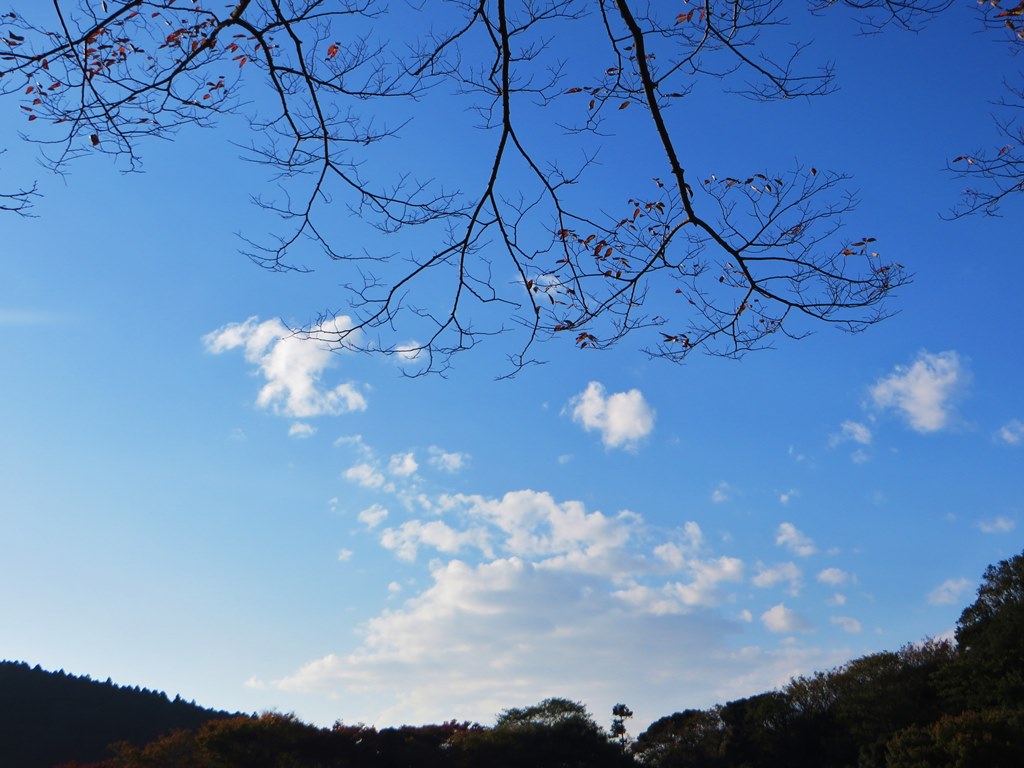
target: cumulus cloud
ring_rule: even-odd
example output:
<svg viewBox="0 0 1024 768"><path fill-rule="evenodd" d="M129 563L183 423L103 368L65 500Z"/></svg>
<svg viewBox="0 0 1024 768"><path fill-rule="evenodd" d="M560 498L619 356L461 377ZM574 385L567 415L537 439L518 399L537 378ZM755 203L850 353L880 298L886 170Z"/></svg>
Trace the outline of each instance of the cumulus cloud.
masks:
<svg viewBox="0 0 1024 768"><path fill-rule="evenodd" d="M418 469L418 465L412 452L408 452L391 455L389 462L388 471L393 475L401 477L408 477L414 474Z"/></svg>
<svg viewBox="0 0 1024 768"><path fill-rule="evenodd" d="M796 498L800 495L798 490L794 489L789 490L779 494L779 502L784 505L788 505L790 501Z"/></svg>
<svg viewBox="0 0 1024 768"><path fill-rule="evenodd" d="M769 631L775 633L806 633L814 630L808 621L799 614L780 603L765 611L761 617L762 622Z"/></svg>
<svg viewBox="0 0 1024 768"><path fill-rule="evenodd" d="M948 579L930 592L927 597L929 603L933 605L953 605L959 603L972 586L972 582L964 578L957 579Z"/></svg>
<svg viewBox="0 0 1024 768"><path fill-rule="evenodd" d="M914 430L924 433L936 432L948 426L951 413L951 400L963 384L966 375L958 355L954 350L935 354L921 352L910 367L896 366L892 374L878 381L869 391L875 405L880 408L893 408L899 411Z"/></svg>
<svg viewBox="0 0 1024 768"><path fill-rule="evenodd" d="M342 562L346 562L350 560L354 553L351 549L343 548L338 551L337 559Z"/></svg>
<svg viewBox="0 0 1024 768"><path fill-rule="evenodd" d="M629 557L626 553L627 544L639 531L639 517L627 510L611 517L599 511L587 511L585 505L578 501L557 502L550 494L527 489L507 493L499 498L460 494L441 496L440 505L446 514L461 516L475 525L484 524L494 529L502 550L509 555L538 559L544 567L592 572L611 573L631 567Z"/></svg>
<svg viewBox="0 0 1024 768"><path fill-rule="evenodd" d="M358 512L357 519L366 526L371 530L379 525L388 517L389 513L388 509L379 504L374 504Z"/></svg>
<svg viewBox="0 0 1024 768"><path fill-rule="evenodd" d="M1020 444L1024 439L1024 422L1017 419L1012 419L1000 428L997 434L998 438L1007 445L1015 446Z"/></svg>
<svg viewBox="0 0 1024 768"><path fill-rule="evenodd" d="M546 568L519 557L501 557L474 565L458 559L432 565L429 587L366 622L357 648L316 658L275 685L284 690L340 696L346 703L346 719L380 723L429 722L449 717L486 722L510 703L536 701L549 696L569 696L585 701L593 712L606 712L621 699L636 702L637 722L648 722L678 706L678 692L684 685L696 707L782 685L791 675L834 664L847 656L810 649L767 650L755 647L730 648L730 641L744 623L699 607L688 613L654 613L617 598L592 577Z"/></svg>
<svg viewBox="0 0 1024 768"><path fill-rule="evenodd" d="M642 702L636 718L649 721L678 706L678 692L684 685L695 706L704 706L781 685L793 675L833 665L850 656L846 649L760 648L735 642L756 616L734 604L745 575L744 561L716 549L695 521L671 529L653 528L633 511L603 512L529 488L495 497L459 494L433 497L402 509L412 519L396 520L397 508L385 519L383 507L369 507L360 514L361 523L377 526L381 544L400 561L425 563L428 577L420 587L412 580L388 584L389 606L362 625L358 642L345 641L340 651L312 660L274 685L285 690L340 698L346 702L345 720L381 723L420 722L451 718L487 721L501 708L557 695L584 700L594 712L608 711L618 701ZM768 610L762 620L782 633L810 629L799 615L783 606Z"/></svg>
<svg viewBox="0 0 1024 768"><path fill-rule="evenodd" d="M486 533L480 529L459 531L438 520L423 522L419 520L413 520L403 523L400 527L385 529L381 536L381 543L386 549L394 551L399 560L415 561L420 546L430 547L442 553L455 554L467 547L474 547L483 550L486 554L490 554Z"/></svg>
<svg viewBox="0 0 1024 768"><path fill-rule="evenodd" d="M758 564L756 573L752 580L754 585L761 588L768 588L777 586L781 584L787 584L788 591L794 595L798 594L802 586L802 572L796 564L791 562L788 562L769 567L762 563Z"/></svg>
<svg viewBox="0 0 1024 768"><path fill-rule="evenodd" d="M437 446L431 446L428 451L430 464L436 468L449 473L454 473L459 471L466 466L469 459L469 455L465 453L445 451Z"/></svg>
<svg viewBox="0 0 1024 768"><path fill-rule="evenodd" d="M693 691L694 657L701 660L697 673L709 689L721 684L730 660L712 650L732 631L728 622L710 615L646 617L604 593L580 594L587 585L572 574L540 568L519 558L501 558L474 566L457 559L434 567L431 586L396 609L384 612L367 623L360 648L348 654L332 654L309 663L276 685L287 690L344 690L347 701L387 691L394 700L391 711L370 713L373 720L420 721L436 719L439 714L485 721L508 702L531 701L572 691L572 696L606 703L602 710L635 691L634 701L687 680ZM625 685L610 692L592 670L611 666ZM651 667L650 658L659 658L658 670Z"/></svg>
<svg viewBox="0 0 1024 768"><path fill-rule="evenodd" d="M1015 522L1007 517L1001 516L989 521L983 521L978 524L978 528L985 533L1004 533L1012 531L1015 527Z"/></svg>
<svg viewBox="0 0 1024 768"><path fill-rule="evenodd" d="M572 419L588 431L599 431L604 445L609 448L635 449L639 442L653 431L655 414L638 389L615 393L607 396L604 386L598 382L590 382L585 390L571 399L569 404L572 409Z"/></svg>
<svg viewBox="0 0 1024 768"><path fill-rule="evenodd" d="M367 400L351 381L327 389L320 383L325 371L336 363L338 358L324 338L351 329L352 320L342 315L314 328L309 335L295 335L278 320L259 321L258 317L252 317L241 323L230 323L203 337L204 346L210 353L219 354L238 348L242 348L246 360L257 367L265 382L257 397L257 405L280 415L298 418L343 414L367 409Z"/></svg>
<svg viewBox="0 0 1024 768"><path fill-rule="evenodd" d="M817 550L812 540L790 523L785 522L780 524L777 530L776 541L777 545L786 547L799 556L804 557L814 554Z"/></svg>
<svg viewBox="0 0 1024 768"><path fill-rule="evenodd" d="M840 628L845 632L854 634L862 632L862 626L860 622L854 618L846 616L834 616L829 619L831 624Z"/></svg>
<svg viewBox="0 0 1024 768"><path fill-rule="evenodd" d="M836 567L830 567L819 572L816 577L819 582L833 586L841 586L850 582L851 578L850 574Z"/></svg>
<svg viewBox="0 0 1024 768"><path fill-rule="evenodd" d="M613 596L637 609L653 615L663 615L689 613L696 607L708 607L721 604L725 599L721 586L727 582L737 582L743 579L744 565L738 558L722 556L718 558L688 561L686 566L691 578L687 581L670 581L658 587L635 585L615 592Z"/></svg>

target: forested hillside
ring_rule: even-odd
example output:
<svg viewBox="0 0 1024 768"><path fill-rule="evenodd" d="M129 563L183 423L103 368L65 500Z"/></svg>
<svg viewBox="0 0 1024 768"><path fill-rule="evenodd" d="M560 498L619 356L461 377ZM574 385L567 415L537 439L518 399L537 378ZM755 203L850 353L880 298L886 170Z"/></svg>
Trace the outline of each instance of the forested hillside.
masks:
<svg viewBox="0 0 1024 768"><path fill-rule="evenodd" d="M609 730L601 727L581 703L557 698L502 712L493 727L462 723L381 729L340 723L323 730L282 714L230 718L154 692L120 688L10 663L1 665L3 765L52 766L57 755L95 761L88 768L618 768L638 765L659 768L1014 768L1024 765L1024 553L987 568L975 602L963 611L956 628L956 642L928 641L855 659L836 669L793 679L785 687L703 710L685 710L659 719L633 741L628 734L629 707L616 705ZM102 744L117 739L135 742L116 745L109 759L102 758Z"/></svg>
<svg viewBox="0 0 1024 768"><path fill-rule="evenodd" d="M78 677L60 672L50 672L18 662L4 661L0 663L0 765L21 768L47 768L67 760L94 761L110 757L109 744L119 741L142 745L176 729L197 728L211 719L228 717L227 713L208 710L178 698L170 701L163 692L114 685L109 679L101 683L86 676Z"/></svg>

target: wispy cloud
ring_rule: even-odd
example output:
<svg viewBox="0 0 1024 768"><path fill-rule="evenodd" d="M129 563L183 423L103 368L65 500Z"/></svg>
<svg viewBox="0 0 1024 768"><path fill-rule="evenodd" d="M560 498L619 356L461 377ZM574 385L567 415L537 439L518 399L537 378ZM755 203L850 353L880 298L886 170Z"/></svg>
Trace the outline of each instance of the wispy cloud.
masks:
<svg viewBox="0 0 1024 768"><path fill-rule="evenodd" d="M845 632L850 633L860 633L862 630L862 625L857 619L846 616L833 616L829 618L831 624L840 628Z"/></svg>
<svg viewBox="0 0 1024 768"><path fill-rule="evenodd" d="M1008 445L1015 446L1020 445L1024 439L1024 422L1017 419L1012 419L1001 427L997 433L998 439Z"/></svg>
<svg viewBox="0 0 1024 768"><path fill-rule="evenodd" d="M830 567L819 572L816 577L819 582L832 586L843 586L851 581L851 576L847 572L835 567Z"/></svg>
<svg viewBox="0 0 1024 768"><path fill-rule="evenodd" d="M311 437L316 431L316 427L308 423L302 422L295 422L290 427L288 433L289 437L304 438Z"/></svg>
<svg viewBox="0 0 1024 768"><path fill-rule="evenodd" d="M779 502L783 505L787 505L795 498L799 497L800 493L798 489L790 489L779 494Z"/></svg>
<svg viewBox="0 0 1024 768"><path fill-rule="evenodd" d="M606 395L605 387L598 382L590 382L585 390L570 400L573 420L588 431L598 430L606 447L634 450L640 441L651 433L654 427L655 414L638 389Z"/></svg>
<svg viewBox="0 0 1024 768"><path fill-rule="evenodd" d="M1000 516L991 520L978 522L978 528L984 533L1006 533L1012 531L1015 527L1015 521L1004 516Z"/></svg>
<svg viewBox="0 0 1024 768"><path fill-rule="evenodd" d="M728 483L723 481L718 484L712 492L710 497L712 502L717 504L726 502L730 500L731 488Z"/></svg>
<svg viewBox="0 0 1024 768"><path fill-rule="evenodd" d="M762 623L770 632L779 633L805 633L813 631L813 627L804 617L780 603L765 611L761 617Z"/></svg>
<svg viewBox="0 0 1024 768"><path fill-rule="evenodd" d="M896 366L892 374L878 381L870 390L871 399L878 408L895 409L900 412L914 430L924 433L936 432L948 426L951 413L951 400L963 385L966 375L959 356L954 350L935 354L922 351L909 367Z"/></svg>
<svg viewBox="0 0 1024 768"><path fill-rule="evenodd" d="M851 441L863 445L870 445L873 437L871 429L865 424L847 419L840 424L840 432L831 436L828 443L833 447L845 441Z"/></svg>
<svg viewBox="0 0 1024 768"><path fill-rule="evenodd" d="M930 592L927 597L929 603L933 605L953 605L959 603L972 586L972 582L964 578L957 579L948 579Z"/></svg>
<svg viewBox="0 0 1024 768"><path fill-rule="evenodd" d="M59 314L45 311L6 308L0 307L0 327L39 327L56 325L65 320Z"/></svg>

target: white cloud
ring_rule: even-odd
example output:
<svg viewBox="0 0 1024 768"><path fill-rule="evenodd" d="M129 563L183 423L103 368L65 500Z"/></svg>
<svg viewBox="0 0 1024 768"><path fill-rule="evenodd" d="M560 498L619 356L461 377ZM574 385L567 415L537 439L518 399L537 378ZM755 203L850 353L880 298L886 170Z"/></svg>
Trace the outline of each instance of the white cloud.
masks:
<svg viewBox="0 0 1024 768"><path fill-rule="evenodd" d="M351 559L353 552L351 549L343 548L338 551L337 558L340 562L345 562Z"/></svg>
<svg viewBox="0 0 1024 768"><path fill-rule="evenodd" d="M816 577L819 582L833 586L841 586L847 584L851 579L850 574L836 567L830 567L819 572Z"/></svg>
<svg viewBox="0 0 1024 768"><path fill-rule="evenodd" d="M429 722L451 717L488 722L502 707L558 695L583 699L594 713L606 712L619 700L632 701L639 722L648 722L677 706L679 688L684 685L695 706L703 706L784 683L792 674L823 666L822 652L771 652L753 648L730 650L728 640L743 624L700 608L691 613L655 614L616 598L591 578L543 567L512 556L474 565L458 560L432 566L430 586L393 609L384 611L364 625L362 640L356 649L315 659L275 685L286 690L342 696L346 702L346 719L382 723Z"/></svg>
<svg viewBox="0 0 1024 768"><path fill-rule="evenodd" d="M719 605L727 599L723 594L721 585L725 582L737 582L743 578L744 566L741 560L730 556L706 560L691 560L686 563L690 578L688 582L675 581L666 583L659 587L636 585L614 592L615 597L636 609L654 615L664 615L690 613L695 607L709 607Z"/></svg>
<svg viewBox="0 0 1024 768"><path fill-rule="evenodd" d="M1017 446L1024 440L1024 422L1017 419L1013 419L1001 427L997 434L1000 440L1009 445Z"/></svg>
<svg viewBox="0 0 1024 768"><path fill-rule="evenodd" d="M384 483L385 479L383 475L379 472L369 463L361 463L348 468L344 473L344 477L349 480L367 488L380 488Z"/></svg>
<svg viewBox="0 0 1024 768"><path fill-rule="evenodd" d="M585 390L570 400L573 420L582 425L586 431L596 430L601 432L603 444L609 448L635 449L639 442L653 431L655 415L638 389L615 393L606 397L604 386L597 382L590 382Z"/></svg>
<svg viewBox="0 0 1024 768"><path fill-rule="evenodd" d="M798 594L802 586L802 574L798 566L791 562L785 562L770 568L760 562L757 567L758 573L751 579L754 585L761 588L771 588L783 583L788 583L788 591L794 595Z"/></svg>
<svg viewBox="0 0 1024 768"><path fill-rule="evenodd" d="M737 607L735 591L744 583L744 561L715 549L695 521L667 531L647 525L641 516L628 510L604 513L576 501L558 501L546 492L526 489L494 497L463 495L432 497L403 510L414 518L395 522L380 533L380 543L399 559L426 563L430 575L422 588L405 579L388 584L389 606L361 626L361 640L342 640L342 650L311 661L275 684L279 689L344 699L346 720L378 723L425 722L451 718L486 721L503 707L557 695L584 700L594 713L607 712L618 701L636 702L637 722L650 721L678 707L678 692L684 685L694 706L706 706L783 684L791 676L830 666L851 656L848 650L787 647L774 650L736 644L756 616ZM806 621L784 607L766 612L764 620L781 631L807 630ZM381 515L360 513L365 524Z"/></svg>
<svg viewBox="0 0 1024 768"><path fill-rule="evenodd" d="M474 529L463 531L457 531L438 519L424 523L418 519L404 522L400 527L385 529L381 535L381 543L386 549L394 551L399 559L406 561L415 561L420 546L427 546L444 553L455 554L468 547L475 547L490 555L486 533L481 529Z"/></svg>
<svg viewBox="0 0 1024 768"><path fill-rule="evenodd" d="M288 434L290 437L305 438L312 436L316 431L316 427L304 422L295 422L290 426Z"/></svg>
<svg viewBox="0 0 1024 768"><path fill-rule="evenodd" d="M776 633L804 633L812 631L812 627L807 620L781 603L767 610L762 614L761 619L765 627L770 631Z"/></svg>
<svg viewBox="0 0 1024 768"><path fill-rule="evenodd" d="M717 487L713 490L710 498L713 503L723 503L729 500L731 488L725 481L719 483Z"/></svg>
<svg viewBox="0 0 1024 768"><path fill-rule="evenodd" d="M379 504L374 504L358 512L357 519L369 528L372 529L376 527L388 517L389 513L388 509Z"/></svg>
<svg viewBox="0 0 1024 768"><path fill-rule="evenodd" d="M846 604L847 600L846 594L838 593L834 593L831 598L827 601L829 605L836 606L841 606Z"/></svg>
<svg viewBox="0 0 1024 768"><path fill-rule="evenodd" d="M799 491L795 489L791 489L785 492L779 494L779 502L784 505L788 505L790 501L796 498L800 495Z"/></svg>
<svg viewBox="0 0 1024 768"><path fill-rule="evenodd" d="M929 593L927 598L929 603L933 605L954 605L961 601L965 594L972 587L972 582L963 578L958 579L948 579Z"/></svg>
<svg viewBox="0 0 1024 768"><path fill-rule="evenodd" d="M630 567L623 550L638 530L638 516L626 511L614 516L608 516L599 511L588 512L581 501L556 502L550 494L527 489L507 493L499 499L470 495L441 496L441 505L447 512L469 517L475 524L484 523L497 529L503 551L510 555L539 559L544 567L592 572L612 573Z"/></svg>
<svg viewBox="0 0 1024 768"><path fill-rule="evenodd" d="M922 351L910 367L896 366L892 374L878 381L869 391L874 403L878 408L894 408L900 411L914 430L924 433L939 431L948 425L951 409L950 401L962 385L966 375L958 355L954 350L935 354Z"/></svg>
<svg viewBox="0 0 1024 768"><path fill-rule="evenodd" d="M242 347L246 360L257 366L266 382L257 396L257 405L278 414L298 418L342 414L367 409L366 399L353 383L346 383L327 389L320 385L321 375L339 359L324 338L351 329L352 320L344 315L313 328L308 336L294 334L278 320L259 321L255 316L241 323L230 323L202 338L207 350L215 354Z"/></svg>
<svg viewBox="0 0 1024 768"><path fill-rule="evenodd" d="M389 462L389 472L394 475L401 477L407 477L412 475L418 470L418 465L412 452L408 452L391 455Z"/></svg>
<svg viewBox="0 0 1024 768"><path fill-rule="evenodd" d="M429 455L429 461L434 467L446 472L453 473L457 472L464 468L469 459L469 455L465 453L455 452L448 452L436 446L431 446L428 451Z"/></svg>
<svg viewBox="0 0 1024 768"><path fill-rule="evenodd" d="M834 616L830 618L830 623L841 628L845 632L854 634L862 632L862 626L860 622L852 617L844 616Z"/></svg>
<svg viewBox="0 0 1024 768"><path fill-rule="evenodd" d="M785 522L778 526L776 540L776 544L780 546L784 546L799 556L805 557L815 553L817 549L812 540L800 531L791 523Z"/></svg>
<svg viewBox="0 0 1024 768"><path fill-rule="evenodd" d="M397 360L402 364L411 364L421 360L427 354L421 342L414 340L409 340L396 346L394 350Z"/></svg>

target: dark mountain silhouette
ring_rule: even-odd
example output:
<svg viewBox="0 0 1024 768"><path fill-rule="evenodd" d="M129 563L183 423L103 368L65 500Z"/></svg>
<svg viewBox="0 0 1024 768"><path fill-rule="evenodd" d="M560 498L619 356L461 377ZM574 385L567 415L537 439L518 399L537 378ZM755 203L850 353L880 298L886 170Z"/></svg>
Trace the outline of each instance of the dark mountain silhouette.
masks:
<svg viewBox="0 0 1024 768"><path fill-rule="evenodd" d="M142 745L176 729L193 729L212 719L230 717L228 713L210 710L178 698L171 700L162 692L122 686L67 674L63 670L52 672L20 662L2 661L0 665L0 766L15 768L49 768L62 762L72 761L91 762L111 757L108 744L121 741Z"/></svg>

